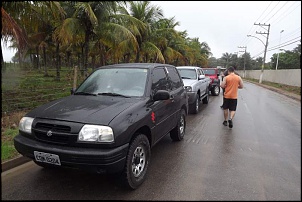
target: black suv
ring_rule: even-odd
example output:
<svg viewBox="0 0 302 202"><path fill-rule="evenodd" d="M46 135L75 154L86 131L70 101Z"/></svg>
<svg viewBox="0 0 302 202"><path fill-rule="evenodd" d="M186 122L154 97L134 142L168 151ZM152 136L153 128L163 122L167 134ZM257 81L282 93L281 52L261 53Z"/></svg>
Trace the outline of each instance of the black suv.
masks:
<svg viewBox="0 0 302 202"><path fill-rule="evenodd" d="M19 133L14 139L14 144L17 151L23 155L33 159L36 164L45 168L62 167L70 167L90 170L100 173L121 173L123 181L129 188L136 189L145 179L151 156L151 148L162 138L169 133L173 141L180 141L184 137L186 123L185 119L188 111L188 99L180 76L176 68L170 65L153 63L130 63L104 66L96 70L69 96L38 107L27 114L21 120L19 126Z"/></svg>

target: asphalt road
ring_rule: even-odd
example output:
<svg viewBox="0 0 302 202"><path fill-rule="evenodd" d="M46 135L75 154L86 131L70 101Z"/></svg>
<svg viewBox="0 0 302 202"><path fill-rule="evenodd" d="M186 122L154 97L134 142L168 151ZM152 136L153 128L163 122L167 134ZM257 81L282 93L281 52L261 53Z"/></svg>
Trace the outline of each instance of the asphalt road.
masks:
<svg viewBox="0 0 302 202"><path fill-rule="evenodd" d="M187 127L184 140L180 142L172 142L169 135L160 141L152 150L152 157L146 181L136 191L129 191L120 186L118 179L112 176L100 175L74 170L46 170L30 162L2 173L2 200L9 200L141 200L271 200L289 201L294 200L301 201L301 103L285 96L250 83L245 83L244 89L239 90L237 112L233 122L235 126L231 129L222 125L223 119L223 112L220 108L222 101L222 94L216 97L211 95L208 105L201 104L199 115L187 115Z"/></svg>

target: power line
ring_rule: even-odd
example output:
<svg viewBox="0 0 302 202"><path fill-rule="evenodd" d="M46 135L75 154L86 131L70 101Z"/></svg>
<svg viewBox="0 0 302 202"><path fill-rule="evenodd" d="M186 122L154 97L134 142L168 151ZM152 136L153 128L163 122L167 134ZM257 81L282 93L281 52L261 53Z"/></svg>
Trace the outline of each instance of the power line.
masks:
<svg viewBox="0 0 302 202"><path fill-rule="evenodd" d="M273 2L272 0L270 3L258 18L258 19L254 21L257 22L266 11ZM243 44L245 42L243 41L250 40L245 37L244 38L242 41L243 42L239 44ZM253 28L253 24L248 32L249 35L250 33Z"/></svg>
<svg viewBox="0 0 302 202"><path fill-rule="evenodd" d="M275 22L281 17L282 17L282 15L286 14L285 16L278 21L278 22L284 19L285 19L285 17L291 13L297 8L301 5L301 3L288 13L287 14L286 13L292 6L296 5L295 2L289 6L286 11L285 11L274 20L271 24ZM269 20L279 12L288 2L285 2L274 15L270 17L267 21ZM271 13L278 4L270 11ZM249 43L250 41L250 39L246 39L249 40L245 43ZM267 10L270 5L271 5L272 1L269 6L266 9ZM268 15L267 13L266 18Z"/></svg>
<svg viewBox="0 0 302 202"><path fill-rule="evenodd" d="M263 22L264 20L276 7L280 2L280 0L276 5L265 17L265 18L262 19Z"/></svg>
<svg viewBox="0 0 302 202"><path fill-rule="evenodd" d="M281 14L278 18L274 19L276 20L271 23L273 24L274 23L275 24L283 20L284 18L285 20L285 17L291 13L300 6L301 6L301 3L297 6L283 17L282 16L284 13L285 15L285 12ZM293 4L289 7L291 7L295 4ZM280 19L278 22L277 20L280 18ZM287 11L289 8L286 10Z"/></svg>
<svg viewBox="0 0 302 202"><path fill-rule="evenodd" d="M287 34L283 36L283 40L289 38L294 35L296 34L300 34L301 32L301 27L298 28L294 30L295 31L290 32ZM275 39L270 41L270 43L274 42L280 39L278 38Z"/></svg>
<svg viewBox="0 0 302 202"><path fill-rule="evenodd" d="M278 49L292 44L298 42L302 40L300 39L301 40L297 40L287 44L281 45L283 46L275 47L270 48L272 49L267 50L267 52L270 51ZM254 58L262 54L263 53L265 52L263 51L259 53L252 57L253 58Z"/></svg>
<svg viewBox="0 0 302 202"><path fill-rule="evenodd" d="M296 39L301 38L301 36L298 37L291 40L281 44L278 46L274 46L269 49L271 50L275 50L276 47L277 49L280 48L284 47L281 45L284 44ZM295 42L297 42L296 40ZM298 41L299 41L299 40L298 39Z"/></svg>
<svg viewBox="0 0 302 202"><path fill-rule="evenodd" d="M278 10L277 11L276 13L267 20L267 22L279 12L283 7L284 6L288 3L289 2L285 2L283 5L283 6L280 6L282 7Z"/></svg>

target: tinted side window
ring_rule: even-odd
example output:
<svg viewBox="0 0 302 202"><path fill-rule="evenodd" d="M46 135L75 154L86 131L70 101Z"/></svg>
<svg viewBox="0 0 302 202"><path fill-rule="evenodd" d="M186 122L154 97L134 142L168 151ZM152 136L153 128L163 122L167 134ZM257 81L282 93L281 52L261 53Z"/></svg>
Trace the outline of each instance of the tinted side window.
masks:
<svg viewBox="0 0 302 202"><path fill-rule="evenodd" d="M171 90L174 90L181 87L182 81L181 83L181 79L176 69L171 67L167 67L168 71L168 75L171 82Z"/></svg>
<svg viewBox="0 0 302 202"><path fill-rule="evenodd" d="M168 82L165 71L163 67L158 67L160 68L155 68L152 73L152 94L153 94L159 90L168 90Z"/></svg>
<svg viewBox="0 0 302 202"><path fill-rule="evenodd" d="M202 69L197 70L200 72L200 75L204 75L204 73Z"/></svg>

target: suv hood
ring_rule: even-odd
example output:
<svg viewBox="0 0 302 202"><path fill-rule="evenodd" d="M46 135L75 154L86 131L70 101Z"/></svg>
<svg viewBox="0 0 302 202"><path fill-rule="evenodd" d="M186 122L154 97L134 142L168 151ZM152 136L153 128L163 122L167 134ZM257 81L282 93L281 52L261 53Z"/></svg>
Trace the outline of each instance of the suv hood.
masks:
<svg viewBox="0 0 302 202"><path fill-rule="evenodd" d="M182 79L184 84L184 86L192 86L195 82L196 84L197 80L189 79Z"/></svg>
<svg viewBox="0 0 302 202"><path fill-rule="evenodd" d="M35 118L40 118L60 120L75 122L94 124L109 125L110 121L119 114L126 109L135 103L137 99L130 98L126 98L107 96L101 96L73 95L62 99L56 100L41 106L33 110L26 115L27 116Z"/></svg>

